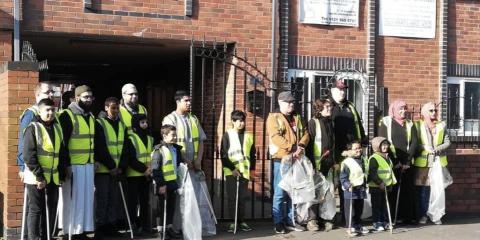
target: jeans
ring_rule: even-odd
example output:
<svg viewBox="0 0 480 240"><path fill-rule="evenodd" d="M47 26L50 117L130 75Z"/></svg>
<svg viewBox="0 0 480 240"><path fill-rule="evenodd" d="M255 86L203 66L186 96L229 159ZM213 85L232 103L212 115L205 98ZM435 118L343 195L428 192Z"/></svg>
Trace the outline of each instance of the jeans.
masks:
<svg viewBox="0 0 480 240"><path fill-rule="evenodd" d="M422 217L426 217L429 205L430 189L430 187L428 186L420 186L418 187L419 189L419 216Z"/></svg>
<svg viewBox="0 0 480 240"><path fill-rule="evenodd" d="M274 224L284 223L285 224L291 224L293 221L293 212L291 199L285 191L279 187L279 183L282 179L281 172L281 164L279 161L275 161L273 171L274 178L273 185L274 193L273 195L272 212ZM284 202L286 202L286 207L283 206ZM285 216L285 209L287 213Z"/></svg>

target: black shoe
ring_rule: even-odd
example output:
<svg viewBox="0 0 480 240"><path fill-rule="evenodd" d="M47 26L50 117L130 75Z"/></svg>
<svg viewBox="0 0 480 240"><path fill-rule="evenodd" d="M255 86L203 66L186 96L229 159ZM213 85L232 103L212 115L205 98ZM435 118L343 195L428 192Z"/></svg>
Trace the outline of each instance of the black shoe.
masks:
<svg viewBox="0 0 480 240"><path fill-rule="evenodd" d="M283 223L279 223L277 224L276 224L274 229L276 234L285 234L286 232L286 231L285 227Z"/></svg>
<svg viewBox="0 0 480 240"><path fill-rule="evenodd" d="M179 233L175 232L172 228L167 228L166 232L166 236L168 236L172 239L182 239L182 237L183 237L181 233Z"/></svg>

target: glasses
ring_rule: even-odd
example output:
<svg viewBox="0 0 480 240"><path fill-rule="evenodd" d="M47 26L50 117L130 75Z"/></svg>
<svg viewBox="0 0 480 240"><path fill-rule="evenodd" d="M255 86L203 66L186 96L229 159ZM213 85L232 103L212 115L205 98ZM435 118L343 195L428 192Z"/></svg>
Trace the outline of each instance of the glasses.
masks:
<svg viewBox="0 0 480 240"><path fill-rule="evenodd" d="M436 109L430 109L429 112L432 113L436 113L439 111Z"/></svg>

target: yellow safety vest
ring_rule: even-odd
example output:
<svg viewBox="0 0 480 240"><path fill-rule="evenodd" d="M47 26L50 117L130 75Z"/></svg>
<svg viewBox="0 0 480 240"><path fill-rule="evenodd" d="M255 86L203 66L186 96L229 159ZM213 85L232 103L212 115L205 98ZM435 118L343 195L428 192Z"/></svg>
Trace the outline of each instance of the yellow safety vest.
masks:
<svg viewBox="0 0 480 240"><path fill-rule="evenodd" d="M322 134L320 122L317 118L314 118L315 124L315 137L313 147L313 153L315 162L315 166L317 170L320 170L321 168L322 145Z"/></svg>
<svg viewBox="0 0 480 240"><path fill-rule="evenodd" d="M341 164L341 170L342 172L345 167L348 167L349 171L349 181L350 183L353 187L360 186L364 183L365 179L365 175L361 165L359 165L355 159L349 157L349 158L344 159Z"/></svg>
<svg viewBox="0 0 480 240"><path fill-rule="evenodd" d="M346 103L348 108L349 108L353 115L355 124L355 135L356 139L354 139L359 141L362 140L363 137L361 133L360 127L362 123L361 123L360 119L361 119L357 112L354 104L348 101Z"/></svg>
<svg viewBox="0 0 480 240"><path fill-rule="evenodd" d="M182 122L181 115L180 117L177 113L173 113L167 116L172 122L176 123L176 131L177 135L176 144L182 146L181 151L181 155L182 153L184 157L186 153L186 145L187 141L186 136L186 131ZM187 118L190 126L191 132L192 141L194 146L194 159L191 161L195 161L197 157L198 153L199 145L199 128L200 124L197 118L193 114L189 113L188 112ZM175 119L171 119L173 115Z"/></svg>
<svg viewBox="0 0 480 240"><path fill-rule="evenodd" d="M253 137L250 133L245 132L244 137L242 145L239 140L238 131L231 129L227 131L229 139L229 143L230 147L229 146L228 153L229 161L233 163L235 167L242 175L245 179L249 179L250 175L250 152L254 142ZM224 172L226 177L232 175L232 171L227 167L223 167Z"/></svg>
<svg viewBox="0 0 480 240"><path fill-rule="evenodd" d="M145 145L139 136L135 133L129 136L129 137L136 151L136 159L145 165L148 166L152 160L151 154L153 150L153 139L151 136L147 136L147 145ZM141 173L129 167L127 169L127 177L145 176L144 175L144 173Z"/></svg>
<svg viewBox="0 0 480 240"><path fill-rule="evenodd" d="M387 138L390 143L390 148L395 158L396 156L396 150L392 140L392 117L388 116L384 116L386 117L383 117L380 123L380 124L383 122L387 129ZM406 128L407 138L407 151L409 150L411 142L412 136L413 121L407 120L405 122L407 129Z"/></svg>
<svg viewBox="0 0 480 240"><path fill-rule="evenodd" d="M433 137L433 144L432 148L434 148L442 144L443 144L446 126L444 122L438 122L436 125L436 133ZM416 122L417 130L419 135L418 137L420 141L420 145L425 146L429 144L427 137L427 127L423 120L421 120ZM420 155L416 156L414 161L414 165L418 167L427 167L427 157L428 153L423 149ZM440 162L442 167L448 166L447 158L445 154L443 154L439 156L440 158Z"/></svg>
<svg viewBox="0 0 480 240"><path fill-rule="evenodd" d="M162 169L163 177L165 181L172 181L176 180L175 165L174 167L173 160L173 155L170 150L167 146L163 146L159 149L161 149L162 159L163 157L162 165Z"/></svg>
<svg viewBox="0 0 480 240"><path fill-rule="evenodd" d="M105 137L106 141L106 145L109 153L118 168L120 160L121 154L123 149L124 141L125 125L119 120L118 127L118 135L112 125L104 118L97 119L96 121L101 125L104 132ZM100 163L99 168L95 171L98 173L109 173L109 169L104 165Z"/></svg>
<svg viewBox="0 0 480 240"><path fill-rule="evenodd" d="M94 162L94 144L95 126L95 122L94 118L90 113L89 117L89 123L87 123L82 115L78 114L74 114L69 108L64 111L67 112L71 119L73 128L71 136L68 145L70 160L72 165L83 165Z"/></svg>
<svg viewBox="0 0 480 240"><path fill-rule="evenodd" d="M128 135L130 135L133 133L131 119L132 121L132 115L128 110L127 108L121 105L119 109L120 109L120 113L119 115L121 120L124 124L126 126ZM138 105L138 113L147 115L147 111L145 107L143 105L139 104Z"/></svg>
<svg viewBox="0 0 480 240"><path fill-rule="evenodd" d="M369 162L373 159L377 162L378 166L377 174L386 186L390 186L396 184L397 182L392 169L393 165L390 159L386 159L380 155L376 153L375 153L368 159L366 167L368 170ZM372 181L371 181L367 184L371 187L378 187L378 185Z"/></svg>
<svg viewBox="0 0 480 240"><path fill-rule="evenodd" d="M43 170L43 174L47 184L53 179L54 184L59 185L59 175L58 171L59 157L60 147L62 143L63 138L63 134L60 126L57 122L53 124L55 141L53 143L44 125L38 122L33 122L30 124L34 126L37 145L37 159Z"/></svg>

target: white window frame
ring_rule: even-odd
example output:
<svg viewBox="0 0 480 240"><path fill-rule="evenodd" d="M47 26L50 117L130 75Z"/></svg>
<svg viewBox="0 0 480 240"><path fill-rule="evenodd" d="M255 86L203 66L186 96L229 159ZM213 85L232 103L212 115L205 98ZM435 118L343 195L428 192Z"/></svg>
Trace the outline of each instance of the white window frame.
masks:
<svg viewBox="0 0 480 240"><path fill-rule="evenodd" d="M466 130L464 129L465 125L465 113L464 109L465 103L465 83L470 82L479 83L480 85L480 78L458 77L448 77L447 80L447 85L450 84L455 84L459 85L459 117L460 119L459 124L459 128L457 129L449 129L450 132L455 132L456 137L457 136L479 136L480 134L480 133L477 128L473 130Z"/></svg>

